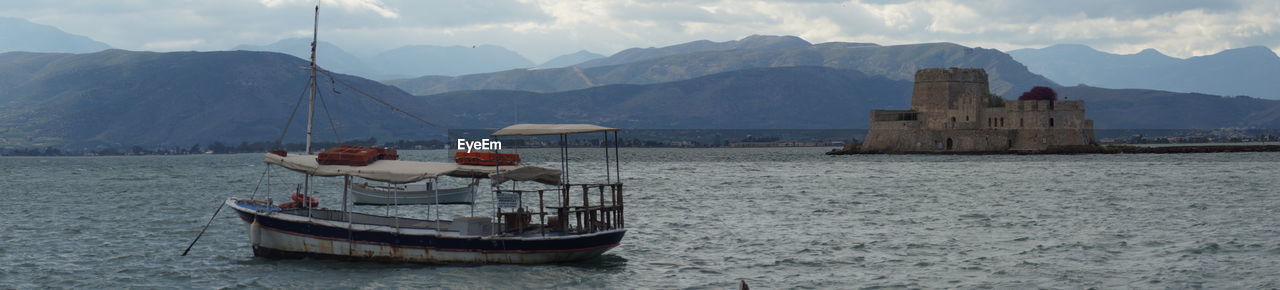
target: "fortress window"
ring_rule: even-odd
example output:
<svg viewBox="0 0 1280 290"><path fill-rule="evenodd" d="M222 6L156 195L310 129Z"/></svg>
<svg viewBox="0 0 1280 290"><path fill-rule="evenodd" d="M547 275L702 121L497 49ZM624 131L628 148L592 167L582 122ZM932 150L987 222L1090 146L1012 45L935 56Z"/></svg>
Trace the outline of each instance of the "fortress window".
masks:
<svg viewBox="0 0 1280 290"><path fill-rule="evenodd" d="M1019 127L1025 127L1024 124L1024 120L1025 119L1021 118L1019 120Z"/></svg>
<svg viewBox="0 0 1280 290"><path fill-rule="evenodd" d="M1054 126L1054 120L1055 119L1051 118L1049 120L1049 126L1052 127Z"/></svg>
<svg viewBox="0 0 1280 290"><path fill-rule="evenodd" d="M965 119L967 123L970 119L969 116L966 116Z"/></svg>
<svg viewBox="0 0 1280 290"><path fill-rule="evenodd" d="M951 121L952 123L956 122L956 118L955 117L951 117Z"/></svg>

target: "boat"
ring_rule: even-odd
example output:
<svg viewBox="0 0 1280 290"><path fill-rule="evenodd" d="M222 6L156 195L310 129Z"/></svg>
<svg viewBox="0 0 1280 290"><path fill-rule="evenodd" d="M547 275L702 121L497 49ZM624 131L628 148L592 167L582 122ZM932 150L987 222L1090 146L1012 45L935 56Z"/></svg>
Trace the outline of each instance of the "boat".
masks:
<svg viewBox="0 0 1280 290"><path fill-rule="evenodd" d="M477 186L474 184L463 187L438 189L429 182L421 182L402 185L373 185L365 183L353 183L350 188L353 204L358 205L411 205L434 204L473 204L475 199L475 191Z"/></svg>
<svg viewBox="0 0 1280 290"><path fill-rule="evenodd" d="M618 129L586 124L517 124L495 131L493 138L522 138L526 136L558 135L561 140L560 169L515 165L479 165L401 160L392 149L362 147L343 147L335 157L322 157L312 151L312 143L317 73L328 73L316 66L315 46L317 38L313 36L309 86L311 96L308 108L305 151L297 154L275 149L263 155L267 193L261 198L256 188L250 197L228 197L222 205L231 208L246 225L249 246L255 256L274 259L309 258L388 262L505 264L535 264L577 261L594 258L619 245L626 234L623 187L620 173ZM424 216L401 216L398 205L389 206L384 215L352 211L353 179L394 184L404 184L430 180L434 185L447 178L486 179L492 195L492 206L476 215L474 203L469 217L440 218L445 204L438 202L426 204L428 214ZM570 183L568 135L603 133L605 181ZM288 198L295 201L279 205L273 203L271 189L272 168L283 168L303 175L302 181ZM341 203L337 208L324 208L322 203L312 202L318 191L312 178L342 178ZM610 134L613 144L610 158Z"/></svg>

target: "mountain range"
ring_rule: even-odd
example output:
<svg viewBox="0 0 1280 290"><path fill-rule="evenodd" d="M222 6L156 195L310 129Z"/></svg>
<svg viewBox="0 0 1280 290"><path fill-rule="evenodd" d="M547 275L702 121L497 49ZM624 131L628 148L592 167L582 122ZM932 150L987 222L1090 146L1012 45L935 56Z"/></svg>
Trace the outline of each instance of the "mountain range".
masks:
<svg viewBox="0 0 1280 290"><path fill-rule="evenodd" d="M307 83L306 61L280 53L237 51L215 52L175 52L165 53L108 50L86 54L12 52L0 54L0 144L6 147L60 146L80 148L99 146L157 145L186 147L196 143L275 140L279 135ZM428 138L441 133L393 112L342 85L347 84L415 114L432 116L441 123L453 124L442 111L423 105L420 99L395 88L358 77L336 74L336 80L320 79L321 102L317 106L317 139L344 140L354 137L403 138ZM305 126L301 123L306 110L304 105L291 126L288 142L298 142ZM336 124L337 134L332 130L330 124Z"/></svg>
<svg viewBox="0 0 1280 290"><path fill-rule="evenodd" d="M908 109L912 87L912 82L870 75L855 70L811 67L794 67L757 68L726 72L681 81L641 85L609 85L569 91L544 93L493 90L452 92L426 96L428 105L450 113L450 117L481 127L498 127L516 122L517 115L520 122L582 122L629 128L664 129L811 129L864 128L868 126L870 109ZM1280 101L1243 97L1230 97L1136 89L1111 89L1083 86L1055 87L1061 97L1085 100L1087 117L1094 120L1097 129L1199 129L1233 127L1280 128Z"/></svg>
<svg viewBox="0 0 1280 290"><path fill-rule="evenodd" d="M352 54L331 43L320 41L317 48L319 59L318 63L321 67L332 71L355 75L371 79L382 80L422 76L452 76L501 71L518 68L533 68L535 64L519 54L503 47L492 45L460 46L441 46L419 45L405 46L382 52L375 55L363 57ZM308 60L310 56L310 38L289 38L265 45L238 45L231 50L263 51L284 53ZM564 67L599 58L604 56L583 50L555 58L537 67Z"/></svg>
<svg viewBox="0 0 1280 290"><path fill-rule="evenodd" d="M537 66L540 68L552 68L573 66L584 62L602 58L605 58L606 56L594 53L585 50L581 50L574 53L558 56Z"/></svg>
<svg viewBox="0 0 1280 290"><path fill-rule="evenodd" d="M808 47L813 44L798 37L792 36L751 35L740 40L717 42L701 40L674 45L658 48L632 48L621 51L606 58L602 58L580 63L576 66L587 68L592 67L615 65L673 55L710 51L718 51L741 50L749 51L762 50L771 50Z"/></svg>
<svg viewBox="0 0 1280 290"><path fill-rule="evenodd" d="M1008 53L1016 60L1024 64L1032 71L1064 85L1084 84L1097 87L1120 88L1137 88L1236 96L1241 95L1270 99L1280 99L1280 82L1274 81L1280 74L1280 58L1269 48L1257 46L1225 50L1215 54L1182 59L1168 56L1153 49L1147 49L1135 54L1124 55L1102 52L1083 45L1055 45L1046 48L1013 50Z"/></svg>
<svg viewBox="0 0 1280 290"><path fill-rule="evenodd" d="M442 75L450 76L490 72L516 68L526 68L535 67L534 63L515 52L502 47L493 45L461 46L446 46L412 45L397 48L380 53L367 60L369 64L389 74L403 76Z"/></svg>
<svg viewBox="0 0 1280 290"><path fill-rule="evenodd" d="M318 64L325 69L336 72L361 76L372 79L383 79L394 78L395 75L386 74L370 66L362 59L329 42L319 41L317 47ZM311 38L289 38L265 45L239 45L231 49L233 50L276 52L288 54L305 60L310 58L310 48Z"/></svg>
<svg viewBox="0 0 1280 290"><path fill-rule="evenodd" d="M0 17L0 52L18 51L33 52L56 52L79 53L94 52L112 48L108 45L85 36L67 33L55 27L35 23L22 19L16 18Z"/></svg>
<svg viewBox="0 0 1280 290"><path fill-rule="evenodd" d="M1193 93L1180 93L1156 90L1136 89L1110 89L1087 86L1055 87L1060 97L1084 100L1086 104L1086 116L1094 121L1095 129L1203 129L1226 128L1280 128L1280 101L1240 96L1221 96Z"/></svg>
<svg viewBox="0 0 1280 290"><path fill-rule="evenodd" d="M991 76L993 91L1012 96L1034 85L1053 86L1063 98L1086 100L1088 118L1094 119L1097 129L1170 129L1234 127L1280 128L1280 101L1139 89L1112 89L1089 86L1059 86L998 51L941 43L887 46L862 43L801 43L790 37L751 36L731 43L695 42L661 48L640 49L603 58L596 57L565 68L507 70L496 73L416 78L445 86L438 93L413 95L402 89L355 76L336 74L335 81L322 76L316 122L319 141L347 140L374 137L382 140L442 138L441 132L398 113L362 95L366 93L445 128L494 128L517 122L582 122L627 128L678 129L810 129L865 128L872 109L906 109L909 102L914 71L920 67L984 67ZM303 109L296 108L307 79L306 60L282 53L246 51L156 53L116 50L80 54L13 52L0 54L0 148L57 146L67 148L123 147L132 145L185 147L213 142L268 141L276 139L287 122L286 143L301 140ZM341 73L344 61L358 66L360 59L322 42L319 48L322 66ZM275 47L309 47L305 38ZM621 63L594 66L607 60Z"/></svg>
<svg viewBox="0 0 1280 290"><path fill-rule="evenodd" d="M752 68L802 66L821 66L842 69L850 69L895 80L913 80L915 71L921 68L940 67L972 67L985 69L990 76L991 88L994 93L1009 96L1039 85L1056 85L1052 81L1030 72L1008 55L993 49L971 48L949 43L938 43L886 46L863 43L825 43L812 45L790 36L757 36L720 44L701 41L681 44L659 49L627 50L606 58L589 61L573 67L529 70L521 69L453 77L431 76L400 80L384 81L416 95L422 95L465 90L522 90L540 92L551 92L579 89L608 84L649 84L682 80L719 73Z"/></svg>
<svg viewBox="0 0 1280 290"><path fill-rule="evenodd" d="M492 90L450 92L425 97L427 105L449 112L452 119L467 120L467 124L480 128L505 126L517 121L538 123L581 122L628 128L665 129L711 128L724 129L821 129L866 127L869 109L905 107L909 102L911 82L864 74L858 71L818 67L778 67L748 69L709 75L687 80L643 85L609 85L569 91L546 93Z"/></svg>

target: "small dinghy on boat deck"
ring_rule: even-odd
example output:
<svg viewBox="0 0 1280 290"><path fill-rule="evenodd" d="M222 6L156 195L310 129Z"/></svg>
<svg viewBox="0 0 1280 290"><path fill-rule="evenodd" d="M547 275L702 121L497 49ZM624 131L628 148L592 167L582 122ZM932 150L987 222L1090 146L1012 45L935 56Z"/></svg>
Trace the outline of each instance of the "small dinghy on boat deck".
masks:
<svg viewBox="0 0 1280 290"><path fill-rule="evenodd" d="M419 182L407 184L401 186L389 185L382 186L365 183L353 183L350 188L352 202L357 205L412 205L435 204L473 204L475 199L476 183L464 187L439 189L431 182Z"/></svg>

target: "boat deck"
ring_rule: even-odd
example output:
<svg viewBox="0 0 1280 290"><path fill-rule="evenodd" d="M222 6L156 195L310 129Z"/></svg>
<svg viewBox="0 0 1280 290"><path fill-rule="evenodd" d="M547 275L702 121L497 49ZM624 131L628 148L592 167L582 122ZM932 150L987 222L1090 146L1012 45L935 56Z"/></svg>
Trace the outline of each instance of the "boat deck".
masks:
<svg viewBox="0 0 1280 290"><path fill-rule="evenodd" d="M459 232L450 228L453 222L449 220L432 220L381 216L359 213L351 213L350 223L358 224L416 229L432 230L444 232ZM565 234L548 230L544 233L543 225L533 224L520 229L507 229L499 234L505 236L560 236ZM330 209L310 209L310 217L317 219L339 222L347 222L347 218L342 211ZM307 216L308 209L286 209L278 212L300 216ZM494 223L493 228L502 228L502 223Z"/></svg>
<svg viewBox="0 0 1280 290"><path fill-rule="evenodd" d="M432 220L397 217L380 216L360 213L350 213L350 222L356 224L383 226L444 231L448 231L453 221L447 220ZM329 221L348 222L347 216L341 210L325 209L310 209L310 217ZM288 209L279 211L283 213L302 216L308 216L308 209Z"/></svg>

